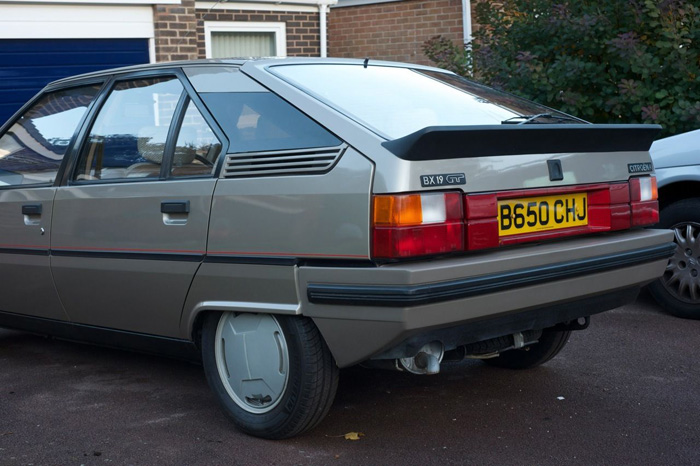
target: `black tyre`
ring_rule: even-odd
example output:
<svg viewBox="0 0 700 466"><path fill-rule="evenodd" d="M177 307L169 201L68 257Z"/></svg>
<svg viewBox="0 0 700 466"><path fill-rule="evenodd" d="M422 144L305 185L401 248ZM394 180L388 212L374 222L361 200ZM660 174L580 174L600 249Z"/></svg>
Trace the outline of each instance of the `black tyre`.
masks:
<svg viewBox="0 0 700 466"><path fill-rule="evenodd" d="M202 330L202 348L203 364L208 382L226 412L240 430L254 436L271 439L280 439L295 436L316 426L326 415L333 401L338 383L338 369L330 352L313 322L309 318L298 316L275 316L264 314L214 313L206 317Z"/></svg>
<svg viewBox="0 0 700 466"><path fill-rule="evenodd" d="M538 342L520 349L509 350L502 353L497 357L483 360L486 364L496 367L512 369L527 369L535 367L545 363L557 355L564 347L568 341L571 331L544 330Z"/></svg>
<svg viewBox="0 0 700 466"><path fill-rule="evenodd" d="M674 240L677 245L676 252L670 259L663 276L649 285L649 291L662 308L674 316L691 319L700 319L700 198L690 198L675 202L663 208L660 213L660 222L656 227L673 229L675 235Z"/></svg>

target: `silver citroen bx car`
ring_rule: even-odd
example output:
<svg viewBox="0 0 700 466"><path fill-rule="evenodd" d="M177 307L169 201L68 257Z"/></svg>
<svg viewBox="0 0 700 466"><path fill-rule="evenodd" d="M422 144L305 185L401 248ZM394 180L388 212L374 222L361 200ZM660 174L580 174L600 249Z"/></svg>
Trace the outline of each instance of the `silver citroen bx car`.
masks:
<svg viewBox="0 0 700 466"><path fill-rule="evenodd" d="M594 125L474 83L439 69L374 61L293 59L205 61L142 66L84 75L51 83L0 129L0 326L104 345L201 358L209 384L235 424L249 434L269 438L287 438L316 426L328 411L336 391L339 368L361 363L422 374L438 373L443 362L477 357L494 366L523 369L544 363L561 351L571 331L586 328L589 316L633 301L640 287L661 275L674 248L670 231L641 228L658 222L656 186L648 149L659 127L640 125Z"/></svg>

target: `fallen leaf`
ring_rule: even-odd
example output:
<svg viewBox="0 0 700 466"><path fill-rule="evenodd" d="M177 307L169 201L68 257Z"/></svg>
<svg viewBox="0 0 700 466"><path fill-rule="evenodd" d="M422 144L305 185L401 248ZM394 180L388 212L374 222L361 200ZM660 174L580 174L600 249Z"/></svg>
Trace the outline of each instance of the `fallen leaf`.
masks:
<svg viewBox="0 0 700 466"><path fill-rule="evenodd" d="M359 438L364 436L364 434L360 432L349 432L344 435L344 438L347 440L359 440L361 439Z"/></svg>

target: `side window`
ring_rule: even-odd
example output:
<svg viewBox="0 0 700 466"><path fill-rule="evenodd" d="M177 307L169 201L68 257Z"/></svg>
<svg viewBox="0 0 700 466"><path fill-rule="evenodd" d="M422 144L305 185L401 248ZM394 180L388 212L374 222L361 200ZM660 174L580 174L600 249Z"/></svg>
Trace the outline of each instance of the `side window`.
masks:
<svg viewBox="0 0 700 466"><path fill-rule="evenodd" d="M212 173L218 157L221 151L221 144L194 104L190 101L187 107L182 124L179 131L175 148L171 170L171 177L206 175Z"/></svg>
<svg viewBox="0 0 700 466"><path fill-rule="evenodd" d="M164 155L167 136L179 100L183 92L183 86L176 77L164 77L123 81L116 84L99 112L91 129L88 139L81 152L74 177L75 180L148 179L159 178Z"/></svg>
<svg viewBox="0 0 700 466"><path fill-rule="evenodd" d="M201 97L224 131L229 140L228 153L273 151L338 146L341 141L297 109L273 93L267 92L228 92L224 93L200 93Z"/></svg>
<svg viewBox="0 0 700 466"><path fill-rule="evenodd" d="M89 105L94 99L100 89L100 85L92 85L48 93L42 97L19 118L0 139L0 186L42 184L51 183L55 180L58 170L73 136Z"/></svg>

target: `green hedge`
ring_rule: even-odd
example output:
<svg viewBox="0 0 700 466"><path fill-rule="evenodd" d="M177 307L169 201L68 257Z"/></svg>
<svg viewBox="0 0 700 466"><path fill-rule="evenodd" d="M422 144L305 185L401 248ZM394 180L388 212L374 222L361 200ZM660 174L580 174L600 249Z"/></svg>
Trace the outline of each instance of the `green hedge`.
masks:
<svg viewBox="0 0 700 466"><path fill-rule="evenodd" d="M557 2L542 0L506 0L500 3L478 0L474 22L479 24L470 48L464 49L439 36L427 41L423 50L436 64L490 85L505 90L597 123L658 123L664 127L664 136L700 128L700 2L679 0L561 0Z"/></svg>

